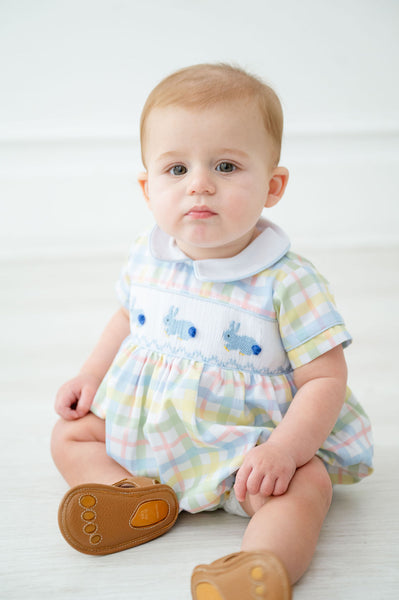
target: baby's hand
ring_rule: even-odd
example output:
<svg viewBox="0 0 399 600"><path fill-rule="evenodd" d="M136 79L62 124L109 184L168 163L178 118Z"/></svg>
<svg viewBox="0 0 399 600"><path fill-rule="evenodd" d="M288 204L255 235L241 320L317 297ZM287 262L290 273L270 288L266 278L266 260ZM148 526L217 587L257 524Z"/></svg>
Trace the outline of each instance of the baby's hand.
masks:
<svg viewBox="0 0 399 600"><path fill-rule="evenodd" d="M64 384L57 393L55 404L55 410L64 420L72 420L80 418L86 415L89 411L97 390L102 381L94 375L83 373Z"/></svg>
<svg viewBox="0 0 399 600"><path fill-rule="evenodd" d="M286 492L297 467L296 462L283 446L279 446L270 441L259 445L251 450L246 456L242 465L237 473L234 489L237 499L241 502L245 501L246 493L253 495L260 493L263 496L267 497L273 495L281 495Z"/></svg>

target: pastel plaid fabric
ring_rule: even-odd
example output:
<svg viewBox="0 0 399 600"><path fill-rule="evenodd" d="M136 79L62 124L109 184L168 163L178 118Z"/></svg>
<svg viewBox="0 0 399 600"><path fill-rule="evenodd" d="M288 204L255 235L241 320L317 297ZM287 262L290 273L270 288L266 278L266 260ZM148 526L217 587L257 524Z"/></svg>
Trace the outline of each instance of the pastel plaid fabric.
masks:
<svg viewBox="0 0 399 600"><path fill-rule="evenodd" d="M249 450L266 439L283 418L295 393L293 370L340 344L349 345L351 339L337 310L327 282L308 261L290 252L265 269L240 281L215 282L197 280L191 261L177 262L152 258L146 234L137 240L117 286L119 299L130 311L131 333L124 342L99 389L92 407L93 412L106 420L106 444L108 454L133 474L157 477L173 488L178 495L181 510L193 512L218 508L233 485L235 473ZM332 432L318 453L324 462L334 483L354 483L371 473L373 452L370 423L362 408L348 388L345 404Z"/></svg>

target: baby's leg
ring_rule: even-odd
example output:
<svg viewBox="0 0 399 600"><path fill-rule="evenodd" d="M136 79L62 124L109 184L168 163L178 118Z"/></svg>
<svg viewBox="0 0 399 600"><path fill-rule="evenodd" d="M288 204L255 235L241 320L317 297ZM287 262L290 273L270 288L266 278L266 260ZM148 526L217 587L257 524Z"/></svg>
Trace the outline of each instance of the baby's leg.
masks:
<svg viewBox="0 0 399 600"><path fill-rule="evenodd" d="M167 532L173 525L177 518L179 510L178 500L172 488L147 477L134 477L106 454L105 437L105 421L90 413L81 419L74 421L59 420L54 428L52 439L52 454L56 465L66 480L73 487L65 495L61 502L58 515L60 529L67 542L78 551L85 553L99 555L107 554L130 548L149 541Z"/></svg>
<svg viewBox="0 0 399 600"><path fill-rule="evenodd" d="M260 495L248 496L243 504L244 508L249 515L253 515L243 538L242 551L253 551L266 550L271 551L277 555L286 567L292 583L296 582L306 571L312 559L316 546L321 528L330 506L332 495L332 489L331 482L325 467L320 459L314 457L310 462L297 470L286 493L280 496L273 496L265 500Z"/></svg>
<svg viewBox="0 0 399 600"><path fill-rule="evenodd" d="M52 436L51 447L53 459L57 467L70 486L74 486L82 483L89 482L103 483L111 485L120 480L132 475L106 454L105 441L105 421L90 413L79 420L68 421L61 419L55 425Z"/></svg>

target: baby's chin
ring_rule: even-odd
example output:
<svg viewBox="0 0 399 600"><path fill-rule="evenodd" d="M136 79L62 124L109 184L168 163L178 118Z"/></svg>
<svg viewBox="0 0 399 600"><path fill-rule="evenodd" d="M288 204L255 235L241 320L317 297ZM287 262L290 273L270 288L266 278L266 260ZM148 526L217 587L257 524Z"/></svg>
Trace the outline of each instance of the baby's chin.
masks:
<svg viewBox="0 0 399 600"><path fill-rule="evenodd" d="M211 241L199 243L187 242L180 240L176 240L176 244L181 251L193 260L202 260L230 258L238 254L247 247L256 236L251 236L244 240L238 240L228 241L222 245L220 242L211 242Z"/></svg>

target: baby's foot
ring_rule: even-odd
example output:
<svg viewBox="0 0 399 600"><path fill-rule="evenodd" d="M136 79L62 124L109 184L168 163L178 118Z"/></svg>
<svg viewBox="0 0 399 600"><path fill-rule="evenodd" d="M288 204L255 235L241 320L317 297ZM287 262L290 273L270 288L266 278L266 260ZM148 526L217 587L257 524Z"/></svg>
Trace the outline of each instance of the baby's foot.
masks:
<svg viewBox="0 0 399 600"><path fill-rule="evenodd" d="M113 485L95 484L87 484L74 487L64 496L59 509L59 524L61 532L69 544L79 551L90 554L107 554L133 547L151 540L165 533L172 527L178 515L178 502L173 489L148 478L140 477L131 477Z"/></svg>
<svg viewBox="0 0 399 600"><path fill-rule="evenodd" d="M191 587L193 600L290 600L292 596L291 585L285 568L279 559L272 552L241 552L229 555L215 561L209 565L199 565L193 571Z"/></svg>

